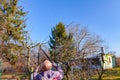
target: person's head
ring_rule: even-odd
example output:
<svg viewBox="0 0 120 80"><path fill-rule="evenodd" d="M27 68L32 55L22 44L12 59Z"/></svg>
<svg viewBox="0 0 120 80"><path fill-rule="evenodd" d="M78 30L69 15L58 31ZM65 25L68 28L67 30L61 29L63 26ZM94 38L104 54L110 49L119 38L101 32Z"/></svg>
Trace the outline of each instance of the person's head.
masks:
<svg viewBox="0 0 120 80"><path fill-rule="evenodd" d="M42 65L42 70L46 71L51 69L52 68L52 64L49 60L45 60Z"/></svg>

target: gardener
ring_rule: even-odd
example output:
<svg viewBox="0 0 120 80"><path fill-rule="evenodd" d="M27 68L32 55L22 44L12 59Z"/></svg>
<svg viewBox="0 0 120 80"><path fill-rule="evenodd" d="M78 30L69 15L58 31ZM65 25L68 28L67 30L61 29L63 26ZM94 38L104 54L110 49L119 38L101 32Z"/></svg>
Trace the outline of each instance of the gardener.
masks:
<svg viewBox="0 0 120 80"><path fill-rule="evenodd" d="M40 68L40 71L42 72L38 73L38 67L35 73L36 74L38 74L34 76L34 80L62 80L63 76L63 70L62 70L60 65L54 63L53 65L49 60L45 60L42 64ZM55 67L56 69L56 71L51 69L53 68L51 67Z"/></svg>

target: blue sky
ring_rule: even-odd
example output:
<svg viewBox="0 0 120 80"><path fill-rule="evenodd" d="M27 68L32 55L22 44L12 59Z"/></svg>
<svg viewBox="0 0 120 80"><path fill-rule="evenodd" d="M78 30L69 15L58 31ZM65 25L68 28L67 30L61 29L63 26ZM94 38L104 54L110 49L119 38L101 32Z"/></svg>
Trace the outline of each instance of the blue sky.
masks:
<svg viewBox="0 0 120 80"><path fill-rule="evenodd" d="M118 56L120 56L120 35L120 0L20 0L19 5L23 6L25 11L29 12L28 13L26 17L28 19L26 23L27 25L27 30L31 31L30 32L31 39L37 42L41 42L46 41L48 40L51 32L51 28L55 26L58 22L62 22L66 25L70 24L72 22L79 24L81 24L81 26L86 26L91 33L99 35L106 43L109 47L109 50L112 51L116 51Z"/></svg>

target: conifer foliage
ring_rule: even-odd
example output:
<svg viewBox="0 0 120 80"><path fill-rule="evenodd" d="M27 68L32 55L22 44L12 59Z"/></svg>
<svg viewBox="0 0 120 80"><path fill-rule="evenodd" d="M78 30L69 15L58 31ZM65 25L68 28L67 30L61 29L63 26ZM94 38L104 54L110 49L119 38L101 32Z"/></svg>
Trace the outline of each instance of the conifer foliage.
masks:
<svg viewBox="0 0 120 80"><path fill-rule="evenodd" d="M49 41L50 50L51 58L55 61L59 62L63 62L64 64L65 60L67 62L68 61L73 57L74 53L73 38L72 34L67 33L65 27L65 25L64 24L60 22L61 23L59 23L53 28L52 29L51 33L52 31L52 33L50 37L50 43Z"/></svg>
<svg viewBox="0 0 120 80"><path fill-rule="evenodd" d="M0 46L3 48L0 50L3 55L4 53L4 57L5 56L7 60L15 62L16 58L16 56L14 55L16 52L17 51L21 51L22 47L21 48L21 44L24 40L24 35L28 32L26 31L25 30L25 21L24 17L26 13L27 12L24 12L22 7L20 6L18 6L18 0L0 0L0 34L1 32L0 37L0 43L1 41ZM12 59L14 60L11 60Z"/></svg>

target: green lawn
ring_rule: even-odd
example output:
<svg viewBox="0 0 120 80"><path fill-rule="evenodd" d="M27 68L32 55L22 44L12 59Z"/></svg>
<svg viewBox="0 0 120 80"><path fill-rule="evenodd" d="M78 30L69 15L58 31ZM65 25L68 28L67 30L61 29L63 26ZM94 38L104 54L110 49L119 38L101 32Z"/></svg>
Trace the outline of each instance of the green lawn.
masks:
<svg viewBox="0 0 120 80"><path fill-rule="evenodd" d="M102 80L120 80L120 66L119 68L115 68L109 69L104 71L104 73L102 77ZM90 80L97 80L98 76L99 75L94 75L92 79Z"/></svg>

